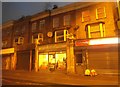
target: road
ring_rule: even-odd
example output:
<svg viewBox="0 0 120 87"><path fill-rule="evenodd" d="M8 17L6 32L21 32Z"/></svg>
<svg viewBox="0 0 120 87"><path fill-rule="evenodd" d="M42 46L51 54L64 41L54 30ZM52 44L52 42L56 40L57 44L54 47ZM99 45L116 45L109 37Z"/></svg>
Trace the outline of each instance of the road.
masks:
<svg viewBox="0 0 120 87"><path fill-rule="evenodd" d="M118 76L111 76L103 75L99 75L95 77L86 76L78 75L70 75L62 73L54 72L53 73L47 72L34 72L18 71L3 71L2 81L3 85L40 85L45 86L56 85L60 86L58 85L118 85Z"/></svg>

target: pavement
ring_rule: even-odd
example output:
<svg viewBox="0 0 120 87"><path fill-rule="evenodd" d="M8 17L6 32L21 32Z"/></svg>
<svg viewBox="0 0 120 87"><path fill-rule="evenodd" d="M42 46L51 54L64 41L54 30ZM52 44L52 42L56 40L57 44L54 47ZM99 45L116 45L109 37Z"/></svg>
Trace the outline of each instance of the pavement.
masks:
<svg viewBox="0 0 120 87"><path fill-rule="evenodd" d="M19 80L25 81L29 81L37 83L48 83L55 84L70 85L118 85L119 83L118 79L118 75L103 75L103 74L92 77L90 76L86 76L79 74L72 74L59 71L49 72L51 71L39 71L37 72L33 71L29 72L31 71L18 70L14 71L4 70L2 72L2 80L8 79ZM8 84L4 84L2 85L6 85Z"/></svg>

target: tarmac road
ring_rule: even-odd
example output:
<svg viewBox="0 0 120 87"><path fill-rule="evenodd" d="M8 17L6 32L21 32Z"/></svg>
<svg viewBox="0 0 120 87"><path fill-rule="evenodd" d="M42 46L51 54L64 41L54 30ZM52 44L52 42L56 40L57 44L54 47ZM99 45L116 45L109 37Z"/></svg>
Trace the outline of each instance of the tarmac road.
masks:
<svg viewBox="0 0 120 87"><path fill-rule="evenodd" d="M95 77L84 76L80 75L70 75L62 73L54 72L53 73L47 72L34 72L18 71L3 71L2 81L3 85L20 85L18 84L23 85L21 84L26 85L37 85L46 86L50 85L48 86L53 85L118 85L118 76L111 76L103 75L99 75Z"/></svg>

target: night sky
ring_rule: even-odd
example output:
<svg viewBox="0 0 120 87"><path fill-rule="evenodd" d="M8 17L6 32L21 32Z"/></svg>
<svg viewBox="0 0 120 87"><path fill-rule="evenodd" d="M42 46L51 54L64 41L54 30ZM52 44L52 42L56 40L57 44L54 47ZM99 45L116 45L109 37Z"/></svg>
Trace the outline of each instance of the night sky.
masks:
<svg viewBox="0 0 120 87"><path fill-rule="evenodd" d="M3 2L2 5L2 21L3 23L9 20L13 20L18 19L23 16L26 16L35 14L45 10L48 8L50 9L54 6L52 5L58 5L58 7L60 7L71 3L73 2Z"/></svg>

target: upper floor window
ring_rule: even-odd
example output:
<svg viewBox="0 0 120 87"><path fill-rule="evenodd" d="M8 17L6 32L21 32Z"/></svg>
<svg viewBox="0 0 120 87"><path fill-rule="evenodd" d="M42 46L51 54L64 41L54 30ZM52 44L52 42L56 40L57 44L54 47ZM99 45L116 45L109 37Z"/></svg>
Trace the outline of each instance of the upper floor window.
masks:
<svg viewBox="0 0 120 87"><path fill-rule="evenodd" d="M24 43L24 37L15 37L14 42L14 44L21 45Z"/></svg>
<svg viewBox="0 0 120 87"><path fill-rule="evenodd" d="M99 19L107 17L106 16L106 14L105 7L100 7L96 9L96 19Z"/></svg>
<svg viewBox="0 0 120 87"><path fill-rule="evenodd" d="M15 29L15 35L18 35L20 33L20 29L21 28L17 27Z"/></svg>
<svg viewBox="0 0 120 87"><path fill-rule="evenodd" d="M42 30L43 29L44 31L45 27L45 20L41 20L40 22L39 20L39 30Z"/></svg>
<svg viewBox="0 0 120 87"><path fill-rule="evenodd" d="M84 11L82 13L82 22L86 22L90 21L90 11L88 10Z"/></svg>
<svg viewBox="0 0 120 87"><path fill-rule="evenodd" d="M35 32L37 28L37 23L35 22L33 23L32 24L32 32Z"/></svg>
<svg viewBox="0 0 120 87"><path fill-rule="evenodd" d="M105 28L103 23L99 23L95 24L91 24L87 26L87 30L88 28L87 32L88 38L95 38L104 37L105 35Z"/></svg>
<svg viewBox="0 0 120 87"><path fill-rule="evenodd" d="M34 34L32 37L32 43L41 44L43 41L43 34L41 33L37 33L39 34Z"/></svg>
<svg viewBox="0 0 120 87"><path fill-rule="evenodd" d="M53 18L53 28L59 27L59 18L57 17L55 18Z"/></svg>
<svg viewBox="0 0 120 87"><path fill-rule="evenodd" d="M8 28L3 30L2 31L2 36L5 37L9 37L10 36L12 32L11 33L12 30Z"/></svg>
<svg viewBox="0 0 120 87"><path fill-rule="evenodd" d="M26 28L24 24L21 28L21 33L24 34L25 32L25 30Z"/></svg>
<svg viewBox="0 0 120 87"><path fill-rule="evenodd" d="M7 47L7 41L2 41L2 47Z"/></svg>
<svg viewBox="0 0 120 87"><path fill-rule="evenodd" d="M70 25L70 15L65 15L64 18L64 26Z"/></svg>
<svg viewBox="0 0 120 87"><path fill-rule="evenodd" d="M67 30L58 30L60 31L55 31L55 42L63 42L67 40L66 38L67 34Z"/></svg>

